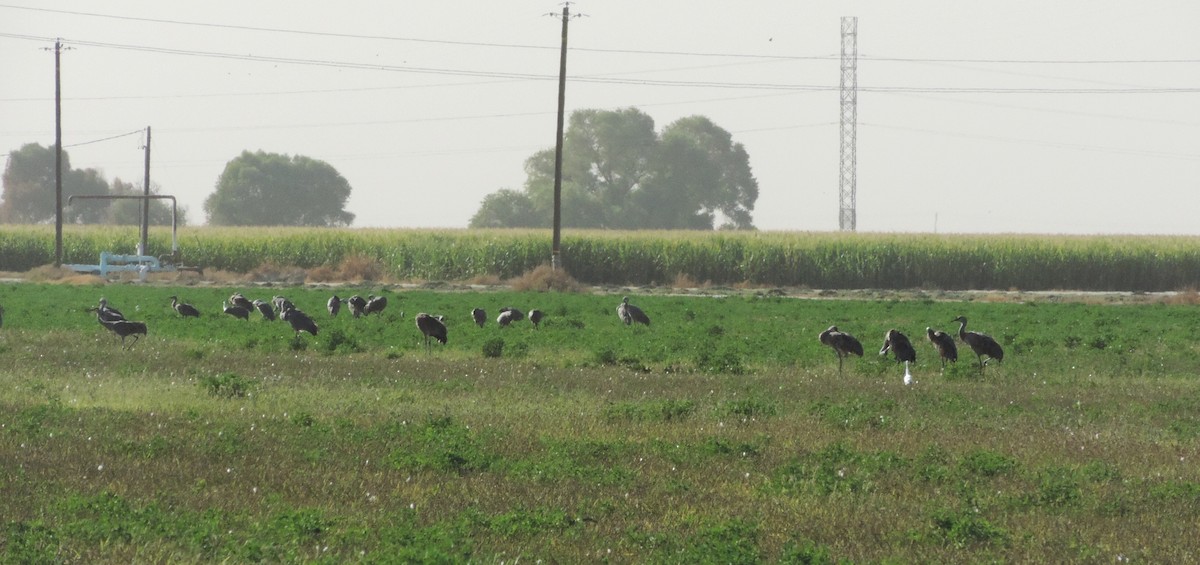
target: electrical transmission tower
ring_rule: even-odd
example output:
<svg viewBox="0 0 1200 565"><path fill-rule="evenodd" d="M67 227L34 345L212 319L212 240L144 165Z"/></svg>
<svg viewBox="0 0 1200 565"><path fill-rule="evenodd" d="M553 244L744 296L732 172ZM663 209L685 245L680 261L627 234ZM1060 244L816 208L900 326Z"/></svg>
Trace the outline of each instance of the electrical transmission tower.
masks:
<svg viewBox="0 0 1200 565"><path fill-rule="evenodd" d="M840 113L840 155L839 228L843 231L856 231L856 135L857 113L857 17L841 17L841 50Z"/></svg>

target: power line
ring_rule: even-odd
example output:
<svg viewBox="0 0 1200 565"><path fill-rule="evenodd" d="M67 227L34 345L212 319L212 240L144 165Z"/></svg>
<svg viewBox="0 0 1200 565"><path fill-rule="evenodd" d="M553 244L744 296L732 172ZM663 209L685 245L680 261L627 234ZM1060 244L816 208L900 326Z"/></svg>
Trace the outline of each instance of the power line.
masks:
<svg viewBox="0 0 1200 565"><path fill-rule="evenodd" d="M946 131L871 123L860 122L860 125L874 128L914 132L949 137L973 139L1023 145L1029 145L1086 151L1161 158L1192 161L1200 161L1200 154L1141 150L1052 142L1029 139L1024 139Z"/></svg>
<svg viewBox="0 0 1200 565"><path fill-rule="evenodd" d="M130 132L116 135L100 139L66 145L62 146L65 148L82 146L111 140L136 134L140 134L146 131L143 129L139 129Z"/></svg>
<svg viewBox="0 0 1200 565"><path fill-rule="evenodd" d="M312 59L252 55L190 50L89 41L73 40L72 44L77 45L176 55L341 68L393 72L545 81L558 79L555 75L527 73L512 73L441 68L386 65ZM1057 88L1035 87L1007 88L983 87L935 87L859 86L859 92L955 93L962 94L1152 94L1200 92L1200 87L1136 87L1114 88ZM680 81L592 76L575 76L570 78L574 82L642 86L805 91L835 91L839 86L775 83L739 83L712 81ZM0 37L10 37L40 41L50 39L14 34L0 33Z"/></svg>
<svg viewBox="0 0 1200 565"><path fill-rule="evenodd" d="M558 50L558 46L449 40L396 36L357 34L214 23L140 17L67 10L0 4L0 8L141 22L210 28L337 38L425 43L465 46L549 50ZM1186 64L1199 63L1200 59L1193 58L1175 59L1025 59L987 58L930 58L860 55L861 60L899 62L956 63L1063 65L1074 64L1088 65L1105 64ZM835 54L809 56L797 55L772 55L737 53L570 47L571 51L625 54L776 59L787 60L838 60L839 56Z"/></svg>

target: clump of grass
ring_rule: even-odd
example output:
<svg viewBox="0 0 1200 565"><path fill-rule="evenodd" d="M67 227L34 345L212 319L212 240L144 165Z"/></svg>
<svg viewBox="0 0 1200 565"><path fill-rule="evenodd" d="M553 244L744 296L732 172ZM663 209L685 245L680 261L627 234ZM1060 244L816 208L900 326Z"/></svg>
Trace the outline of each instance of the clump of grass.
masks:
<svg viewBox="0 0 1200 565"><path fill-rule="evenodd" d="M603 411L606 418L612 420L621 420L637 422L645 422L649 421L666 422L684 420L696 412L696 405L694 401L686 400L667 399L658 401L623 402L606 406Z"/></svg>
<svg viewBox="0 0 1200 565"><path fill-rule="evenodd" d="M307 276L307 272L303 269L295 266L282 265L273 261L268 260L260 264L248 273L250 279L267 282L276 282L290 284L300 284L304 282Z"/></svg>
<svg viewBox="0 0 1200 565"><path fill-rule="evenodd" d="M960 511L941 509L932 513L931 520L935 531L947 541L958 547L966 547L971 545L1001 543L1009 536L1002 528L996 526L974 511Z"/></svg>
<svg viewBox="0 0 1200 565"><path fill-rule="evenodd" d="M200 384L210 395L228 399L245 397L252 390L252 383L247 379L234 373L224 373L217 375L211 375L205 376L200 379Z"/></svg>
<svg viewBox="0 0 1200 565"><path fill-rule="evenodd" d="M487 273L489 274L481 274L470 277L466 282L471 285L486 286L499 286L502 284L502 280L494 274Z"/></svg>
<svg viewBox="0 0 1200 565"><path fill-rule="evenodd" d="M1164 302L1168 304L1183 305L1196 305L1200 304L1200 290L1193 286L1190 286L1179 290L1174 294L1166 298Z"/></svg>
<svg viewBox="0 0 1200 565"><path fill-rule="evenodd" d="M379 261L372 257L362 254L354 254L346 257L342 260L338 268L338 273L343 280L352 281L369 281L380 280L383 274L384 270Z"/></svg>
<svg viewBox="0 0 1200 565"><path fill-rule="evenodd" d="M534 291L545 292L549 291L564 292L578 292L581 288L580 284L564 269L555 270L550 265L542 264L534 269L510 280L510 286L516 291Z"/></svg>
<svg viewBox="0 0 1200 565"><path fill-rule="evenodd" d="M482 349L483 357L494 358L498 358L502 357L505 345L505 341L501 338L497 337L484 342Z"/></svg>
<svg viewBox="0 0 1200 565"><path fill-rule="evenodd" d="M688 274L684 272L680 272L676 274L675 278L670 285L672 288L681 289L706 288L711 287L711 281L706 281L702 283L699 283Z"/></svg>
<svg viewBox="0 0 1200 565"><path fill-rule="evenodd" d="M321 283L332 282L340 280L340 274L332 268L326 265L321 265L307 270L306 282L311 283Z"/></svg>

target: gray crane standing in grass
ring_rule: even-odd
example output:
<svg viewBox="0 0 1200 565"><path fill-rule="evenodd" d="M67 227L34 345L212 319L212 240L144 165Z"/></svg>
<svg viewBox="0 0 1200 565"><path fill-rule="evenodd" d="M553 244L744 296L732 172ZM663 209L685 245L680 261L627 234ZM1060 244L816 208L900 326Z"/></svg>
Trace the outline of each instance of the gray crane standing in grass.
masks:
<svg viewBox="0 0 1200 565"><path fill-rule="evenodd" d="M265 320L270 321L275 321L277 317L275 310L270 302L258 299L255 299L252 303L253 307L258 311Z"/></svg>
<svg viewBox="0 0 1200 565"><path fill-rule="evenodd" d="M102 320L111 321L124 320L125 316L118 310L108 305L106 298L102 297L99 300L98 307L96 308L97 314Z"/></svg>
<svg viewBox="0 0 1200 565"><path fill-rule="evenodd" d="M937 350L944 370L947 361L956 362L958 357L957 347L952 336L942 331L927 327L926 332L928 340L932 343Z"/></svg>
<svg viewBox="0 0 1200 565"><path fill-rule="evenodd" d="M471 313L474 323L478 326L482 328L485 324L487 319L487 315L485 310L480 308L474 308Z"/></svg>
<svg viewBox="0 0 1200 565"><path fill-rule="evenodd" d="M626 295L616 310L618 316L626 325L630 325L635 322L646 325L650 325L650 318L638 307L629 303L629 299Z"/></svg>
<svg viewBox="0 0 1200 565"><path fill-rule="evenodd" d="M327 310L331 317L336 317L340 311L342 303L342 299L335 294L328 299L327 304Z"/></svg>
<svg viewBox="0 0 1200 565"><path fill-rule="evenodd" d="M518 309L511 307L505 307L500 309L500 314L498 315L497 322L501 327L508 327L513 322L521 321L525 318L525 314Z"/></svg>
<svg viewBox="0 0 1200 565"><path fill-rule="evenodd" d="M229 301L223 301L222 308L223 313L230 315L243 320L248 320L251 310L246 308L239 304L230 304Z"/></svg>
<svg viewBox="0 0 1200 565"><path fill-rule="evenodd" d="M307 314L288 303L290 307L281 311L280 318L288 322L298 338L301 331L307 332L314 336L318 335L318 326Z"/></svg>
<svg viewBox="0 0 1200 565"><path fill-rule="evenodd" d="M885 355L890 351L898 363L903 362L907 363L916 361L916 351L909 338L897 330L893 329L889 329L885 334L884 344L878 354Z"/></svg>
<svg viewBox="0 0 1200 565"><path fill-rule="evenodd" d="M139 339L139 335L147 335L147 325L143 322L126 320L125 318L107 320L102 316L102 307L92 307L87 311L96 313L98 322L121 339L122 349L126 349L125 338L129 336L133 336L133 341L127 346L130 347Z"/></svg>
<svg viewBox="0 0 1200 565"><path fill-rule="evenodd" d="M282 313L286 310L293 309L295 308L294 304L288 299L282 296L277 295L272 297L271 301L275 309L280 315L282 318Z"/></svg>
<svg viewBox="0 0 1200 565"><path fill-rule="evenodd" d="M369 295L363 310L363 315L377 314L381 314L388 304L388 299L384 296L379 296Z"/></svg>
<svg viewBox="0 0 1200 565"><path fill-rule="evenodd" d="M979 363L979 368L982 372L985 364L983 357L986 356L999 362L1002 362L1004 355L1002 347L990 336L982 333L966 331L967 319L965 316L960 316L952 320L960 323L958 335L960 340L967 344L977 356Z"/></svg>
<svg viewBox="0 0 1200 565"><path fill-rule="evenodd" d="M424 313L417 313L415 320L416 326L423 333L426 352L429 352L431 347L430 338L435 339L444 345L447 343L447 328L443 321L437 317Z"/></svg>
<svg viewBox="0 0 1200 565"><path fill-rule="evenodd" d="M244 308L247 312L251 312L255 311L255 307L252 301L248 299L240 292L235 292L229 297L229 302L236 306Z"/></svg>
<svg viewBox="0 0 1200 565"><path fill-rule="evenodd" d="M185 317L200 317L200 311L190 304L179 302L177 296L170 296L172 308L182 316Z"/></svg>
<svg viewBox="0 0 1200 565"><path fill-rule="evenodd" d="M896 329L890 329L886 332L883 345L879 352L880 355L885 355L890 351L893 355L896 361L904 363L905 371L903 381L905 385L911 384L913 380L910 370L909 365L916 361L916 351L908 337Z"/></svg>
<svg viewBox="0 0 1200 565"><path fill-rule="evenodd" d="M863 348L860 342L852 335L848 333L842 332L835 326L831 326L819 335L819 341L823 344L832 348L838 356L839 362L839 374L842 372L843 364L845 358L852 354L863 356Z"/></svg>
<svg viewBox="0 0 1200 565"><path fill-rule="evenodd" d="M345 302L354 318L358 318L363 316L367 301L358 295L353 295L345 300Z"/></svg>

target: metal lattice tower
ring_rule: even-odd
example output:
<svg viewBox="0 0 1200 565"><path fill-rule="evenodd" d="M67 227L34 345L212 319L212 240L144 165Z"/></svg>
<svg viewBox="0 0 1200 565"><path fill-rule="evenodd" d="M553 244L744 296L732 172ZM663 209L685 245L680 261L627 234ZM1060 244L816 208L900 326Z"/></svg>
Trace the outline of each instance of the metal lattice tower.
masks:
<svg viewBox="0 0 1200 565"><path fill-rule="evenodd" d="M841 56L840 107L840 155L839 228L843 231L856 231L856 135L857 113L857 17L841 17Z"/></svg>

